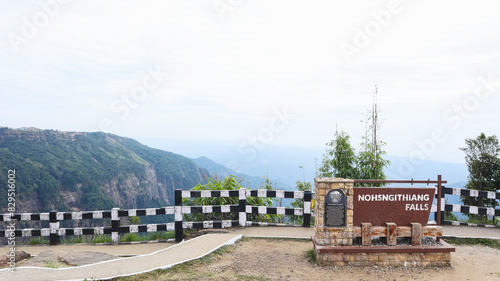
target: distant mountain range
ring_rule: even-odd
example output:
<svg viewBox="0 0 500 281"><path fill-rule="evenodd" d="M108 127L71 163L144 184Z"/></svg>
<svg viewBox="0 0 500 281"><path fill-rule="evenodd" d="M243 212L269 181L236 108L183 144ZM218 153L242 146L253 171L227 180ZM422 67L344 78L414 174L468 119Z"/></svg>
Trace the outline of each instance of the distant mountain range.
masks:
<svg viewBox="0 0 500 281"><path fill-rule="evenodd" d="M223 177L233 175L242 180L242 185L253 189L260 188L267 176L277 189L293 190L298 180L313 182L318 167L325 149L302 147L268 146L251 157L238 150L238 143L195 141L184 141L180 142L158 139L141 139L142 142L161 149L152 148L132 139L104 133L64 132L49 130L39 130L35 128L12 129L0 127L0 174L7 175L7 169L16 169L16 206L18 211L29 212L48 211L54 209L62 211L108 209L114 206L125 208L141 208L173 205L173 191L178 188L186 190L191 188L200 182L205 183L207 177ZM435 179L438 174L442 175L444 180L448 180L448 186L461 187L466 182L468 173L464 164L425 160L420 163L414 163L406 157L386 156L392 163L385 171L389 179ZM0 212L6 212L8 198L6 192L0 195ZM6 181L0 181L0 190L7 190Z"/></svg>
<svg viewBox="0 0 500 281"><path fill-rule="evenodd" d="M15 200L17 212L41 212L55 209L61 211L96 210L107 209L114 207L131 208L159 207L173 204L173 194L175 189L190 189L200 182L204 182L209 174L207 170L198 167L192 160L180 155L148 147L132 139L104 133L64 132L49 130L39 130L34 128L16 129L0 128L0 174L6 179L9 170L16 170ZM0 212L7 212L7 180L1 180L0 190L6 190L0 194Z"/></svg>
<svg viewBox="0 0 500 281"><path fill-rule="evenodd" d="M241 144L237 142L224 142L187 140L179 141L166 139L142 138L140 141L154 147L171 151L193 158L206 157L241 174L263 177L267 176L280 184L279 189L293 189L299 180L312 182L316 176L316 172L321 163L325 148L320 147L279 146L269 145L261 150L257 150L255 157L251 157L239 150ZM442 175L443 180L447 180L449 184L459 182L467 181L468 173L466 164L455 163L425 159L421 161L412 160L406 157L386 155L385 158L392 162L385 170L388 179L414 179L423 180L427 179L436 180L438 173Z"/></svg>

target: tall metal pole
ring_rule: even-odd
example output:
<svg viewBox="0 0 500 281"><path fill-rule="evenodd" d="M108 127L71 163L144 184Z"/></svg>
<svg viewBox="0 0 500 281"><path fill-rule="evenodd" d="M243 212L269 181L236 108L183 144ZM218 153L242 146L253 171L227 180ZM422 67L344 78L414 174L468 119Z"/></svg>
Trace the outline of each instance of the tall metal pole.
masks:
<svg viewBox="0 0 500 281"><path fill-rule="evenodd" d="M441 221L441 213L442 203L441 205L442 197L442 180L441 175L438 175L437 192L437 215L436 222L438 226L440 226L442 222Z"/></svg>

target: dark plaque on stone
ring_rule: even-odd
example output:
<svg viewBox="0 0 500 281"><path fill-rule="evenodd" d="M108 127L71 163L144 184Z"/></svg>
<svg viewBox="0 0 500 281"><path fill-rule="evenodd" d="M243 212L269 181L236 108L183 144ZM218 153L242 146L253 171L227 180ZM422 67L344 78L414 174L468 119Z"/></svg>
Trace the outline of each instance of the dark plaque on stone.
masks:
<svg viewBox="0 0 500 281"><path fill-rule="evenodd" d="M327 194L325 198L325 216L324 218L325 226L330 227L346 227L346 198L342 190L336 189L334 190L330 190Z"/></svg>

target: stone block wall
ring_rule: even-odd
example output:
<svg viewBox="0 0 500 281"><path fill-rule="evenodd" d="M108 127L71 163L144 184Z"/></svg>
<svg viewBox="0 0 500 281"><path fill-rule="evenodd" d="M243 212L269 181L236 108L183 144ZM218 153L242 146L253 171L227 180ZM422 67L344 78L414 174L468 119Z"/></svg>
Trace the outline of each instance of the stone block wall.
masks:
<svg viewBox="0 0 500 281"><path fill-rule="evenodd" d="M445 253L439 253L430 252L426 253L325 253L317 254L316 258L319 265L324 266L390 266L413 267L447 267L451 266L450 262L451 258L451 254L449 252Z"/></svg>
<svg viewBox="0 0 500 281"><path fill-rule="evenodd" d="M354 182L353 180L338 178L315 178L315 226L314 241L316 245L323 246L348 246L353 244L354 233L353 232L353 192ZM329 190L338 189L343 191L346 198L346 227L329 227L325 226L325 197Z"/></svg>

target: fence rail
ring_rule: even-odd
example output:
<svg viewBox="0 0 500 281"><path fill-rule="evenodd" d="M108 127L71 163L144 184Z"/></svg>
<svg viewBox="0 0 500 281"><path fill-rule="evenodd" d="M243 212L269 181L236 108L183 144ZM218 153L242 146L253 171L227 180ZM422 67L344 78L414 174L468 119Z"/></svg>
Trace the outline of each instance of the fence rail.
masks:
<svg viewBox="0 0 500 281"><path fill-rule="evenodd" d="M166 231L175 231L175 241L183 241L183 229L220 228L226 228L238 226L300 226L298 225L269 222L259 222L247 220L247 214L254 214L303 216L303 222L302 227L309 227L311 218L311 201L314 194L309 191L265 190L267 189L249 190L243 188L238 190L175 190L175 205L161 208L132 209L124 210L117 208L101 211L60 212L0 214L0 222L7 222L18 221L22 222L35 221L49 221L49 228L36 228L14 229L9 227L5 230L0 230L0 237L50 237L50 245L60 244L60 237L72 235L94 235L111 234L113 244L120 243L120 234ZM375 180L355 180L354 183L391 183L436 184L436 198L442 198L432 205L431 212L435 212L435 218L438 225L461 225L495 227L490 225L476 224L445 220L444 213L447 211L481 215L500 216L500 209L452 204L445 204L445 195L455 195L500 200L500 192L481 191L447 187L441 185L445 183L438 174L438 180L389 180L385 181ZM303 208L297 208L266 206L254 206L248 204L248 197L304 199ZM130 225L120 225L120 218L124 217L145 216L153 215L174 215L174 222L170 223ZM183 206L183 198L222 198L238 198L238 204L223 205ZM202 221L184 221L184 214L208 214L211 213L238 213L238 220ZM65 228L59 226L61 221L83 219L111 219L111 226Z"/></svg>
<svg viewBox="0 0 500 281"><path fill-rule="evenodd" d="M247 220L247 214L291 215L299 216L303 216L303 227L310 227L311 207L312 193L309 191L295 191L273 190L260 189L258 190L248 190L242 187L242 189L231 191L224 190L218 191L186 191L176 190L175 196L176 200L175 205L176 214L175 219L175 223L176 241L182 241L183 228L222 228L238 226L283 226L286 224L254 222ZM294 208L247 205L247 197L272 198L287 198L304 199L304 208ZM216 198L218 197L230 197L239 199L239 205L201 206L182 206L182 198ZM239 220L225 221L183 222L183 218L182 214L193 214L195 213L238 213Z"/></svg>
<svg viewBox="0 0 500 281"><path fill-rule="evenodd" d="M496 217L496 216L500 216L500 209L484 207L472 206L456 204L445 204L445 195L452 195L469 197L478 198L484 198L489 199L500 200L500 192L483 191L449 187L442 186L442 207L441 220L443 225L477 226L482 227L500 227L495 225L480 224L464 222L445 220L444 213L445 211L466 214L484 215Z"/></svg>
<svg viewBox="0 0 500 281"><path fill-rule="evenodd" d="M63 212L54 211L42 213L30 213L0 214L0 222L10 222L49 221L49 228L36 228L14 229L9 227L5 230L0 230L0 237L50 237L50 245L60 244L60 238L64 236L77 235L111 235L113 243L116 244L120 242L120 234L167 231L175 231L176 241L182 241L184 229L217 228L225 228L239 226L252 226L256 225L265 226L289 226L284 224L255 222L247 221L247 214L268 214L304 216L304 226L309 226L310 222L312 193L299 191L269 190L253 190L242 189L238 190L206 190L202 191L180 190L175 190L175 206L164 207L160 208L134 209L123 210L115 207L111 210L97 211ZM247 205L247 197L274 198L296 198L304 199L304 208L293 208L258 206ZM211 197L239 197L239 204L228 205L198 206L182 206L182 198L209 198ZM150 216L154 215L174 215L174 222L170 223L127 225L120 225L120 217ZM239 213L239 220L206 221L196 222L182 220L184 214L197 214L199 213ZM60 225L62 221L83 219L111 219L111 226L65 228Z"/></svg>

